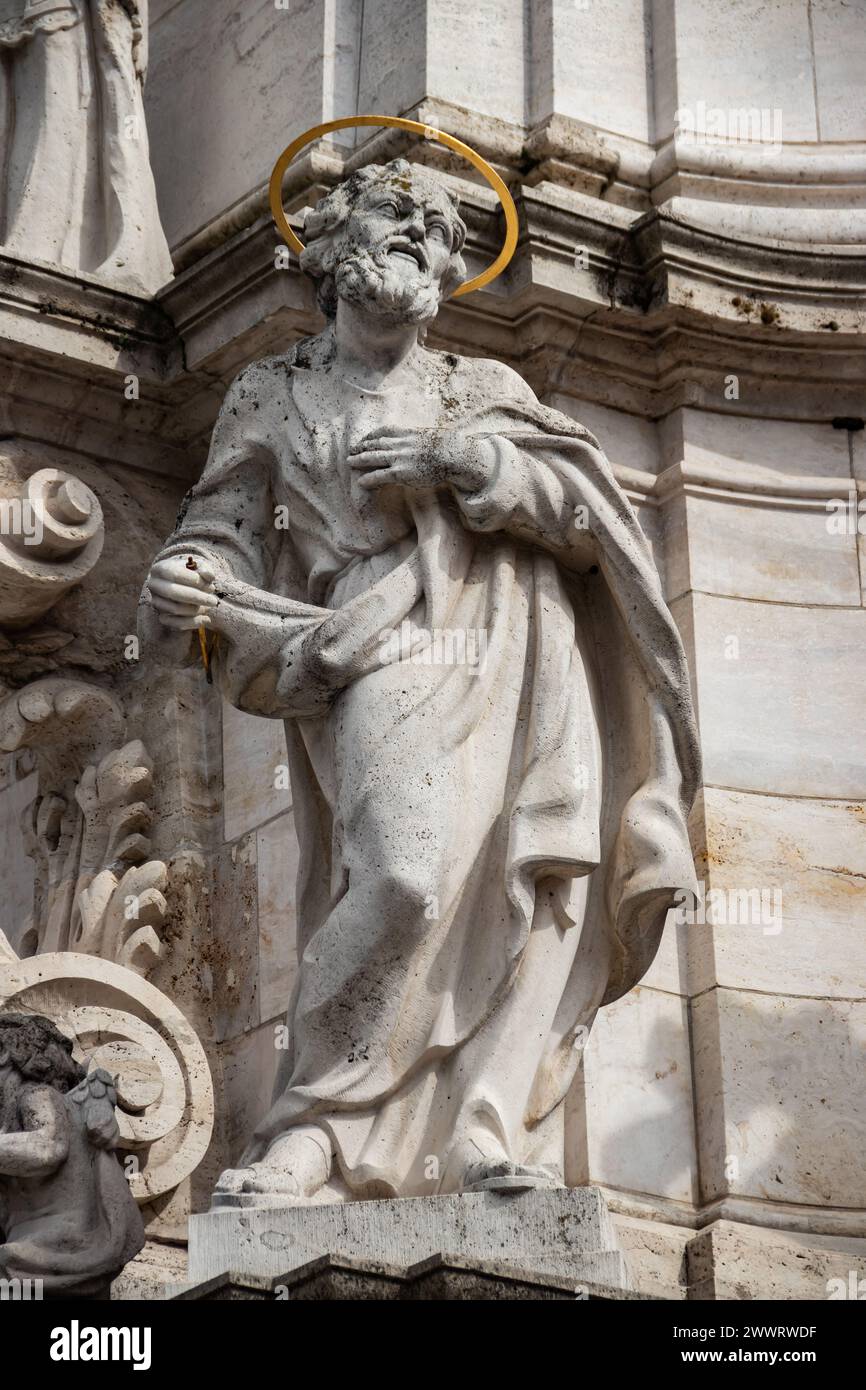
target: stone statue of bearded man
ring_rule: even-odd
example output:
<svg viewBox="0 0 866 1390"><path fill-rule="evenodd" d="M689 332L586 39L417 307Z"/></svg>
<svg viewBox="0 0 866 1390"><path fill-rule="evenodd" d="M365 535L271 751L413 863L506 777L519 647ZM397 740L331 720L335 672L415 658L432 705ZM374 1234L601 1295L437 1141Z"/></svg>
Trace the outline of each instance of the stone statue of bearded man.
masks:
<svg viewBox="0 0 866 1390"><path fill-rule="evenodd" d="M206 469L153 568L143 596L142 633L171 661L197 660L197 626L217 635L213 665L223 694L240 709L285 721L300 855L297 984L288 1012L292 1040L274 1097L241 1162L219 1179L214 1205L263 1205L563 1184L563 1104L596 1010L631 988L651 963L674 894L695 884L685 824L698 780L698 754L684 653L638 522L594 439L574 421L541 405L522 379L504 364L426 350L418 334L463 275L464 226L453 198L436 175L400 160L364 169L321 201L307 220L302 267L314 280L328 324L320 334L244 371L230 389L216 426Z"/></svg>

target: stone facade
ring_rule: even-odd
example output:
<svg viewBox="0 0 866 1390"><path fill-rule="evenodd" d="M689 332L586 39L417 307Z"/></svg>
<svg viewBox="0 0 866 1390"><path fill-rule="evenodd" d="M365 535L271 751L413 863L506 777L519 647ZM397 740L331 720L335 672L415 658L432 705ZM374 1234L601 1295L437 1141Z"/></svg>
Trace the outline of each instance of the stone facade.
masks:
<svg viewBox="0 0 866 1390"><path fill-rule="evenodd" d="M57 859L57 826L129 746L143 751L123 764L147 793L129 797L117 831L132 839L126 872L149 873L151 933L135 958L109 957L146 975L199 1034L213 1075L217 1117L207 1156L179 1185L144 1205L152 1268L206 1205L218 1170L236 1159L268 1104L279 1054L274 1044L296 963L289 938L296 854L282 726L225 707L196 669L170 678L137 660L135 610L140 585L188 486L197 478L226 385L244 365L321 327L310 283L278 254L265 186L276 155L295 134L320 121L367 111L410 115L473 144L510 183L521 215L520 247L507 272L481 293L444 305L429 345L507 362L544 401L598 434L648 537L689 659L705 769L690 832L707 910L688 924L669 919L658 958L640 986L599 1014L568 1107L570 1182L603 1189L639 1290L682 1297L819 1299L866 1260L864 1041L866 1037L866 743L860 711L864 671L864 312L865 0L736 0L524 0L317 0L299 9L261 0L150 0L150 69L144 99L158 202L175 272L152 297L106 274L0 250L0 493L10 500L44 468L74 480L59 524L99 531L46 558L26 552L28 575L0 537L0 820L5 890L0 925L19 956L69 949L81 892L118 860L104 855L86 874ZM437 168L461 197L471 275L497 254L502 226L494 195L438 145L393 131L343 133L307 150L285 178L284 200L297 230L303 209L357 166L402 155ZM43 819L24 833L21 814L38 796ZM94 917L102 941L111 893Z"/></svg>

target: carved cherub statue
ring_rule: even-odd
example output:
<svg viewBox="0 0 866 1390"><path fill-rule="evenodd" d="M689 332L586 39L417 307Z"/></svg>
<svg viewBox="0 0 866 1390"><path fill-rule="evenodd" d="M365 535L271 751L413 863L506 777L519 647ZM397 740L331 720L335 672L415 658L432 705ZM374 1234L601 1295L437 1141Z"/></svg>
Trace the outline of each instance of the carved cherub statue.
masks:
<svg viewBox="0 0 866 1390"><path fill-rule="evenodd" d="M114 1150L120 1137L113 1109L117 1100L112 1076L98 1068L89 1073L72 1058L72 1043L46 1018L37 1016L0 1013L0 1240L0 1277L42 1281L43 1296L97 1297L106 1293L110 1282L145 1244L141 1218Z"/></svg>

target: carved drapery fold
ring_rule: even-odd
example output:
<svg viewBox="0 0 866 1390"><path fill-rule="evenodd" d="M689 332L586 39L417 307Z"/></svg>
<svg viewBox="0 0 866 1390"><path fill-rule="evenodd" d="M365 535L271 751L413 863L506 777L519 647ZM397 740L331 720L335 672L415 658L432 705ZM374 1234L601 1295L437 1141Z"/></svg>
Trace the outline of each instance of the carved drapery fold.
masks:
<svg viewBox="0 0 866 1390"><path fill-rule="evenodd" d="M96 274L141 294L153 293L172 277L172 262L160 221L150 160L142 93L147 63L147 7L143 0L18 1L0 6L0 51L4 56L0 102L0 144L5 156L0 173L0 242L17 258L53 263Z"/></svg>

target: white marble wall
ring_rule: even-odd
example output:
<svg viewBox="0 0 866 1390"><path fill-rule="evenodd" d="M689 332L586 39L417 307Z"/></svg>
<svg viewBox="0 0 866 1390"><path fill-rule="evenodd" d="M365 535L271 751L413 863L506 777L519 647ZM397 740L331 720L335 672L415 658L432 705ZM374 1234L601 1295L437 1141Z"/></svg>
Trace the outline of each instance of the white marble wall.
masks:
<svg viewBox="0 0 866 1390"><path fill-rule="evenodd" d="M528 7L531 59L526 78L528 117L530 125L543 120L555 112L599 129L648 143L654 136L653 95L649 79L652 69L652 24L644 0L611 0L603 5L591 0L542 0Z"/></svg>
<svg viewBox="0 0 866 1390"><path fill-rule="evenodd" d="M600 154L606 170L596 190L608 201L643 210L674 200L677 210L705 225L801 240L863 241L862 143L866 137L866 98L856 76L866 60L866 0L732 0L723 7L711 0L478 0L471 7L452 0L313 0L303 4L261 0L156 0L152 7L152 63L147 102L153 161L168 240L175 249L264 186L274 157L293 135L318 122L366 110L408 115L426 101L448 114L449 129L473 135L517 164L524 137L555 119L557 135L580 168ZM765 111L767 138L753 146L705 139L702 114L715 109L736 123L736 112ZM340 134L340 146L352 148L356 136ZM687 131L691 111L698 133Z"/></svg>
<svg viewBox="0 0 866 1390"><path fill-rule="evenodd" d="M172 248L238 204L266 181L277 154L293 137L312 124L364 110L404 110L424 97L424 0L378 0L362 7L357 0L315 0L278 9L272 0L160 0L152 5L151 42L154 58L147 94L148 121L162 216ZM340 143L351 148L351 132Z"/></svg>
<svg viewBox="0 0 866 1390"><path fill-rule="evenodd" d="M695 859L707 892L725 895L714 921L679 925L670 917L658 958L638 990L599 1015L585 1061L585 1176L603 1184L624 1209L679 1216L717 1204L740 1220L858 1236L866 1199L861 1153L866 1117L866 937L866 733L859 713L866 674L861 574L862 538L833 526L834 500L847 498L862 469L862 434L834 428L832 423L759 418L738 410L680 408L654 424L573 397L555 396L549 402L582 419L599 435L638 508L689 652L705 763L705 784L694 818Z"/></svg>

